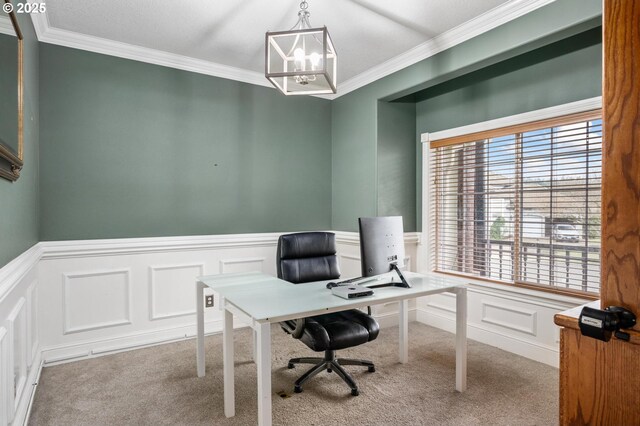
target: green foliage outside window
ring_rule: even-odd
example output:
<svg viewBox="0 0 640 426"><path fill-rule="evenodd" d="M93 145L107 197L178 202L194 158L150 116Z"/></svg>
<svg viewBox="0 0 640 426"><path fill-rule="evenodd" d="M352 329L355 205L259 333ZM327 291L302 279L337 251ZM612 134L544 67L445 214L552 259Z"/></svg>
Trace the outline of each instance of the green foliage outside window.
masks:
<svg viewBox="0 0 640 426"><path fill-rule="evenodd" d="M493 223L490 230L490 238L493 240L500 240L504 238L503 230L505 225L505 221L503 217L499 215Z"/></svg>

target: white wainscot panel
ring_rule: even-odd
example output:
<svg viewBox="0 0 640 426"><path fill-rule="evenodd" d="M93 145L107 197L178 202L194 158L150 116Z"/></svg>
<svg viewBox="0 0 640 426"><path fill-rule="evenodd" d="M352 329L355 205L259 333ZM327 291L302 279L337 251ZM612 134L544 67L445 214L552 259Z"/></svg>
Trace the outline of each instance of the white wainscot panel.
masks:
<svg viewBox="0 0 640 426"><path fill-rule="evenodd" d="M400 269L402 269L404 271L414 271L414 269L412 267L412 263L411 256L405 256L404 259L404 267Z"/></svg>
<svg viewBox="0 0 640 426"><path fill-rule="evenodd" d="M204 275L204 264L193 264L158 266L149 266L150 282L149 288L150 294L150 320L163 319L195 314L196 310L195 302L196 290L196 277Z"/></svg>
<svg viewBox="0 0 640 426"><path fill-rule="evenodd" d="M9 420L8 413L9 413L8 406L9 400L8 395L11 390L8 379L9 375L9 340L7 331L4 327L0 327L0 426L6 426Z"/></svg>
<svg viewBox="0 0 640 426"><path fill-rule="evenodd" d="M38 291L37 280L27 289L27 336L28 366L31 367L32 361L36 357L39 345L38 326L38 312L37 308L38 304Z"/></svg>
<svg viewBox="0 0 640 426"><path fill-rule="evenodd" d="M220 260L220 273L228 273L251 272L264 272L264 263L266 259L263 257L257 257L253 258L246 258L228 259L224 259Z"/></svg>
<svg viewBox="0 0 640 426"><path fill-rule="evenodd" d="M439 311L446 312L452 314L456 314L456 295L449 293L443 293L435 295L425 298L427 301L426 305Z"/></svg>
<svg viewBox="0 0 640 426"><path fill-rule="evenodd" d="M8 422L13 421L17 409L26 386L27 374L27 344L26 311L26 299L22 297L15 306L13 310L8 317L6 322L8 330L8 363L7 373L9 385L7 389L7 394Z"/></svg>
<svg viewBox="0 0 640 426"><path fill-rule="evenodd" d="M347 278L361 276L361 263L360 256L357 256L349 254L339 254L339 264L341 273L341 277Z"/></svg>
<svg viewBox="0 0 640 426"><path fill-rule="evenodd" d="M67 334L123 325L131 324L131 302L130 269L120 269L116 270L96 271L77 273L68 273L64 274L63 292L64 334Z"/></svg>
<svg viewBox="0 0 640 426"><path fill-rule="evenodd" d="M509 306L484 300L482 302L482 314L481 321L490 324L509 329L536 336L537 315L536 311L513 306Z"/></svg>

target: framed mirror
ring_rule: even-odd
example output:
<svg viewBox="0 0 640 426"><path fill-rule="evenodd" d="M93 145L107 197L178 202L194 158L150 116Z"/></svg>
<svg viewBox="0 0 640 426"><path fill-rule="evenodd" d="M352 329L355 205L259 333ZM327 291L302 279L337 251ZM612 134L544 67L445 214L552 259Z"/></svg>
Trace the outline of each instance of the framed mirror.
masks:
<svg viewBox="0 0 640 426"><path fill-rule="evenodd" d="M0 103L0 177L13 181L18 180L23 164L23 38L11 0L5 0L0 15L0 99L3 99Z"/></svg>

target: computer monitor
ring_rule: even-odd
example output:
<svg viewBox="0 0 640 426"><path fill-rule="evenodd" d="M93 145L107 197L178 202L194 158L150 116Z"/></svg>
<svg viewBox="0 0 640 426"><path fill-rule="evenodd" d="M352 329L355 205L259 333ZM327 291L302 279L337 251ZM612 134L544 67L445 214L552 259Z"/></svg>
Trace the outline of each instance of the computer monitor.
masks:
<svg viewBox="0 0 640 426"><path fill-rule="evenodd" d="M387 273L394 270L400 278L401 282L393 282L372 286L371 288L387 286L411 287L399 269L404 267L404 239L403 222L401 216L390 216L388 217L365 217L359 218L359 225L361 260L362 276L368 277Z"/></svg>

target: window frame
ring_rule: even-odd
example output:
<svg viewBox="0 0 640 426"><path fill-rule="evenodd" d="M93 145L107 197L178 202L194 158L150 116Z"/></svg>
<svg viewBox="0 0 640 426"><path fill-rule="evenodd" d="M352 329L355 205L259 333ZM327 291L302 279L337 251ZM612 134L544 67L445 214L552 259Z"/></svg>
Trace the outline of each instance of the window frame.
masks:
<svg viewBox="0 0 640 426"><path fill-rule="evenodd" d="M602 119L602 108L601 97L572 103L489 121L433 133L423 133L421 138L422 146L422 217L423 243L426 254L422 256L423 268L435 273L470 279L479 284L485 283L498 284L502 286L520 288L591 300L599 299L599 293L518 282L516 275L511 283L462 272L442 271L436 268L436 254L434 249L437 245L437 210L431 206L436 202L434 176L431 166L431 150L434 148L455 145L514 134L596 119ZM520 251L519 246L514 257L515 262ZM518 236L513 246L518 244ZM518 266L514 264L514 270Z"/></svg>

